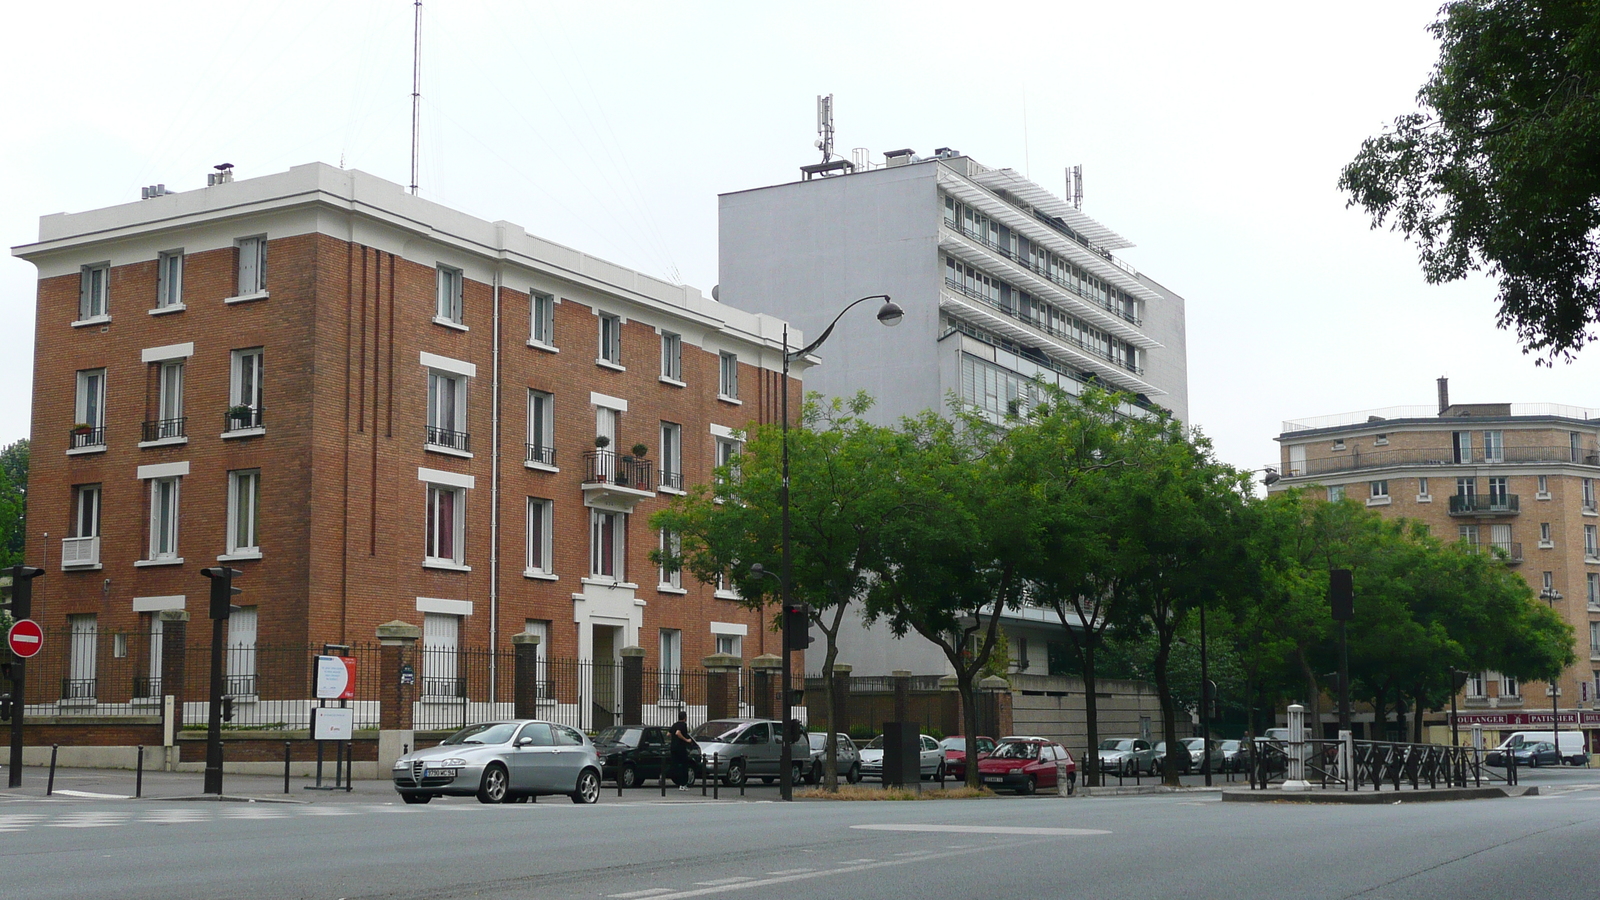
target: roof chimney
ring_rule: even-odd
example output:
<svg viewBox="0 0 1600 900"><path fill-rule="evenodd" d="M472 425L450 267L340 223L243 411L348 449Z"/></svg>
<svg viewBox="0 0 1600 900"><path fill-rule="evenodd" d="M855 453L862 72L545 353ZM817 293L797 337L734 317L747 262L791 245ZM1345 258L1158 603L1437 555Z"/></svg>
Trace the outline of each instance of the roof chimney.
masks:
<svg viewBox="0 0 1600 900"><path fill-rule="evenodd" d="M1443 416L1450 405L1449 399L1448 382L1448 377L1441 377L1437 379L1438 405L1438 409L1439 415Z"/></svg>

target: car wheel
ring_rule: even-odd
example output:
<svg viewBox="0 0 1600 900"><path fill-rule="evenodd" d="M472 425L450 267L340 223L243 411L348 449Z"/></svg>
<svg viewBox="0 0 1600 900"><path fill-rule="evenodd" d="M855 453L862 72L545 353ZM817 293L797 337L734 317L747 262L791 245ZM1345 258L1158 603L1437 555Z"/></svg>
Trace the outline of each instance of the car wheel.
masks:
<svg viewBox="0 0 1600 900"><path fill-rule="evenodd" d="M856 763L851 766L846 775L846 779L848 783L853 784L859 783L862 779L860 764Z"/></svg>
<svg viewBox="0 0 1600 900"><path fill-rule="evenodd" d="M400 795L406 804L426 804L431 801L433 795L424 793L404 793Z"/></svg>
<svg viewBox="0 0 1600 900"><path fill-rule="evenodd" d="M619 780L622 786L626 788L633 788L638 786L640 782L638 771L634 765L626 765L621 768L619 776Z"/></svg>
<svg viewBox="0 0 1600 900"><path fill-rule="evenodd" d="M730 762L727 774L724 777L724 785L732 787L737 787L743 785L746 780L745 762L740 759L736 759Z"/></svg>
<svg viewBox="0 0 1600 900"><path fill-rule="evenodd" d="M803 764L797 762L792 764L791 779L791 786L802 784L806 781L804 768Z"/></svg>
<svg viewBox="0 0 1600 900"><path fill-rule="evenodd" d="M597 802L600 791L600 780L598 774L592 769L585 769L579 776L576 790L571 796L572 802L576 804L592 804Z"/></svg>
<svg viewBox="0 0 1600 900"><path fill-rule="evenodd" d="M476 795L479 802L487 804L496 804L505 802L508 793L509 781L507 772L504 766L497 763L491 765L486 769L479 789Z"/></svg>
<svg viewBox="0 0 1600 900"><path fill-rule="evenodd" d="M1036 778L1031 775L1017 787L1017 793L1021 795L1030 795L1034 793L1037 787Z"/></svg>

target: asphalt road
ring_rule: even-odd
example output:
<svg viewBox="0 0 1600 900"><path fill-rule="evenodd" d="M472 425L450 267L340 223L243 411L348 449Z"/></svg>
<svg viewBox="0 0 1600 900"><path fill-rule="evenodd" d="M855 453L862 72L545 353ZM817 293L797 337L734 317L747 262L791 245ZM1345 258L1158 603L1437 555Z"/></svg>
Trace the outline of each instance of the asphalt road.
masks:
<svg viewBox="0 0 1600 900"><path fill-rule="evenodd" d="M484 806L466 798L405 807L380 783L360 783L353 794L292 796L294 803L179 800L169 791L198 776L152 776L145 789L168 799L106 799L90 788L128 773L62 773L56 787L77 793L43 798L30 769L25 792L0 795L0 898L442 898L592 898L610 900L677 900L691 897L895 900L991 897L1196 898L1507 898L1545 887L1564 897L1600 897L1600 870L1589 863L1600 834L1600 770L1543 770L1523 782L1540 782L1546 797L1372 806L1316 806L1221 803L1216 793L1066 799L1048 797L926 802L771 802L771 788L719 803L673 792L664 803L655 791L610 792L598 806L575 806L563 798L510 806ZM233 779L228 792L271 798L272 779Z"/></svg>

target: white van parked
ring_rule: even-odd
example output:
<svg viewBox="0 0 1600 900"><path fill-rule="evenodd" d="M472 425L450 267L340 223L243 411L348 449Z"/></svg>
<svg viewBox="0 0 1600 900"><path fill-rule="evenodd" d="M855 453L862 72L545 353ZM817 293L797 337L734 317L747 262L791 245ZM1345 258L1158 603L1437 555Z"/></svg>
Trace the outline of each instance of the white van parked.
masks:
<svg viewBox="0 0 1600 900"><path fill-rule="evenodd" d="M1577 730L1568 731L1564 730L1559 733L1558 751L1563 763L1571 765L1584 765L1589 759L1584 745L1585 735ZM1518 731L1511 734L1495 749L1505 751L1519 746L1541 742L1557 743L1558 733L1550 731Z"/></svg>

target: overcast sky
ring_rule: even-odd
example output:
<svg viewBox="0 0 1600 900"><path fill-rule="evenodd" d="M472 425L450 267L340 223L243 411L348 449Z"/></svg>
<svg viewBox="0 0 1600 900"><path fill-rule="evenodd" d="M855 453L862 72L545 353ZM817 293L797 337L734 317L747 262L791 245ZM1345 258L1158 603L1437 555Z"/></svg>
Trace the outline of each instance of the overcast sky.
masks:
<svg viewBox="0 0 1600 900"><path fill-rule="evenodd" d="M1392 405L1433 403L1436 377L1447 374L1457 402L1550 402L1596 407L1596 354L1542 369L1494 324L1493 284L1482 278L1441 288L1424 284L1413 247L1345 207L1335 179L1362 139L1409 109L1437 54L1426 29L1441 0L1325 4L1161 3L513 3L490 0L428 0L423 7L422 196L708 292L717 278L716 194L797 179L799 165L815 161L815 96L834 93L839 150L955 147L991 167L1012 167L1061 194L1066 166L1085 166L1085 211L1138 244L1121 255L1187 299L1190 411L1228 463L1253 468L1276 461L1280 421ZM407 0L267 0L257 3L63 3L14 5L5 16L11 39L0 63L6 140L0 141L0 234L11 247L36 240L38 215L137 201L141 184L195 190L215 163L231 162L242 179L317 160L408 182L413 4ZM0 444L28 435L35 269L9 256L0 262Z"/></svg>

